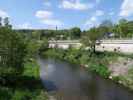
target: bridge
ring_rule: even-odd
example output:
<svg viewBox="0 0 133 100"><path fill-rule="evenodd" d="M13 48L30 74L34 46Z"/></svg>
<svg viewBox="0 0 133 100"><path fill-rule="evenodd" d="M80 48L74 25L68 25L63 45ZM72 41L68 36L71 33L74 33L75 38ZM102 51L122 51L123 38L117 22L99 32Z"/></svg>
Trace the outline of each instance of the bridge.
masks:
<svg viewBox="0 0 133 100"><path fill-rule="evenodd" d="M96 49L98 51L109 51L114 52L112 51L116 52L129 53L133 53L133 39L111 39L109 40L99 40L101 41L97 42Z"/></svg>
<svg viewBox="0 0 133 100"><path fill-rule="evenodd" d="M133 44L133 39L103 39L105 40L101 40L97 41L97 43L108 44Z"/></svg>
<svg viewBox="0 0 133 100"><path fill-rule="evenodd" d="M57 48L68 49L69 47L80 48L82 44L81 44L79 40L59 40L55 41L49 41L49 48L55 48L56 47Z"/></svg>
<svg viewBox="0 0 133 100"><path fill-rule="evenodd" d="M118 52L129 53L133 53L133 39L106 39L102 40L96 41L96 50L99 51L113 51ZM49 41L49 48L55 48L55 47L57 48L68 49L69 47L80 48L82 45L79 40L59 40L57 41Z"/></svg>

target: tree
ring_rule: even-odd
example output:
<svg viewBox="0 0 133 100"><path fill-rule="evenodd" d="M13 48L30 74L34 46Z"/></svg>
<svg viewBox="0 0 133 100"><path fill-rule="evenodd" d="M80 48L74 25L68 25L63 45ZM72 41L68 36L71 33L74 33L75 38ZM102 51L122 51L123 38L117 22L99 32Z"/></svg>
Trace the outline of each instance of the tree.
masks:
<svg viewBox="0 0 133 100"><path fill-rule="evenodd" d="M126 24L128 21L125 19L120 19L119 22L119 24Z"/></svg>
<svg viewBox="0 0 133 100"><path fill-rule="evenodd" d="M7 26L9 25L9 18L7 17L5 18L4 19L4 25Z"/></svg>
<svg viewBox="0 0 133 100"><path fill-rule="evenodd" d="M128 37L132 38L131 37L133 38L133 21L128 21L127 25L128 27Z"/></svg>
<svg viewBox="0 0 133 100"><path fill-rule="evenodd" d="M113 23L109 20L105 20L100 24L99 28L98 26L100 32L104 33L106 36L106 33L112 33L113 31L113 27L114 27Z"/></svg>
<svg viewBox="0 0 133 100"><path fill-rule="evenodd" d="M122 37L127 37L128 33L128 24L127 26L128 21L125 19L120 19L119 22L118 29L121 36Z"/></svg>
<svg viewBox="0 0 133 100"><path fill-rule="evenodd" d="M40 40L41 32L39 31L33 31L31 35L31 38L36 40Z"/></svg>
<svg viewBox="0 0 133 100"><path fill-rule="evenodd" d="M98 37L100 38L109 37L107 36L106 35L106 34L112 32L111 29L111 28L103 26L98 27L97 29L101 35L102 34L106 36L102 37Z"/></svg>
<svg viewBox="0 0 133 100"><path fill-rule="evenodd" d="M117 25L114 25L113 29L113 33L115 33L115 37L117 38L121 38L121 34L119 25L115 24Z"/></svg>
<svg viewBox="0 0 133 100"><path fill-rule="evenodd" d="M120 19L118 24L115 25L113 31L114 33L115 31L116 37L120 37L125 38L126 37L131 38L133 35L133 21L129 21L125 19Z"/></svg>
<svg viewBox="0 0 133 100"><path fill-rule="evenodd" d="M0 65L0 75L8 74L11 73L17 75L15 74L19 74L22 73L23 69L24 58L26 54L25 49L26 49L26 45L19 34L6 27L1 27L0 30L0 58L1 56Z"/></svg>
<svg viewBox="0 0 133 100"><path fill-rule="evenodd" d="M109 28L113 26L113 23L109 20L105 20L99 25L102 27L108 27Z"/></svg>
<svg viewBox="0 0 133 100"><path fill-rule="evenodd" d="M31 57L31 58L36 56L38 54L38 50L39 50L41 45L40 41L33 40L29 40L27 44L27 48L28 56L27 54L28 58Z"/></svg>
<svg viewBox="0 0 133 100"><path fill-rule="evenodd" d="M49 44L47 38L43 38L42 41L42 43L39 49L39 53L46 50L47 49L48 49Z"/></svg>
<svg viewBox="0 0 133 100"><path fill-rule="evenodd" d="M75 27L71 29L70 32L71 36L69 36L73 39L77 39L80 38L81 34L81 32L80 28L76 27Z"/></svg>
<svg viewBox="0 0 133 100"><path fill-rule="evenodd" d="M99 32L99 29L94 27L92 28L88 31L86 32L82 39L83 44L85 44L85 45L90 47L93 52L94 53L95 53L95 49L96 41L103 36L103 33Z"/></svg>
<svg viewBox="0 0 133 100"><path fill-rule="evenodd" d="M4 19L4 26L8 28L9 28L13 27L10 25L9 19L10 18L6 17Z"/></svg>

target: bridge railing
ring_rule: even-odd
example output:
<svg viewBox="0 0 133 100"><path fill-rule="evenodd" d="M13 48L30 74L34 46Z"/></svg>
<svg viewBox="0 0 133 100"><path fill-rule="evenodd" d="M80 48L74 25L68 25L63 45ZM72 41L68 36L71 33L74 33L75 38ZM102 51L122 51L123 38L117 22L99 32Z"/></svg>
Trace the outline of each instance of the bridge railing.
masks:
<svg viewBox="0 0 133 100"><path fill-rule="evenodd" d="M56 40L50 40L49 43L80 43L80 41L78 40L60 40L54 41Z"/></svg>
<svg viewBox="0 0 133 100"><path fill-rule="evenodd" d="M96 42L97 44L102 43L121 43L119 44L124 43L129 44L133 44L133 39L129 39L123 38L125 39L111 39L97 40ZM49 43L52 44L81 44L80 40L60 40L54 41L56 40L50 40Z"/></svg>
<svg viewBox="0 0 133 100"><path fill-rule="evenodd" d="M99 40L95 42L99 44L100 43L113 43L111 44L116 43L120 44L118 43L123 44L121 43L126 44L124 43L129 44L133 44L133 39L106 39L102 40Z"/></svg>

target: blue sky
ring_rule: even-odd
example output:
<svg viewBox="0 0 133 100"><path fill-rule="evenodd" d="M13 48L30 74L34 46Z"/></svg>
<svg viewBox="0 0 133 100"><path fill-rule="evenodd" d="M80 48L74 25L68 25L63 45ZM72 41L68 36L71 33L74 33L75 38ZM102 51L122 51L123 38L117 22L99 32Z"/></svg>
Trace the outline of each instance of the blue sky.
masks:
<svg viewBox="0 0 133 100"><path fill-rule="evenodd" d="M24 28L47 29L45 28L51 29L55 29L56 25L61 29L75 27L79 27L82 29L88 29L91 27L99 25L102 21L108 19L112 21L113 22L117 22L119 19L124 18L129 20L133 20L133 0L0 0L0 16L4 18L4 17L8 16L10 19L13 26L13 28Z"/></svg>

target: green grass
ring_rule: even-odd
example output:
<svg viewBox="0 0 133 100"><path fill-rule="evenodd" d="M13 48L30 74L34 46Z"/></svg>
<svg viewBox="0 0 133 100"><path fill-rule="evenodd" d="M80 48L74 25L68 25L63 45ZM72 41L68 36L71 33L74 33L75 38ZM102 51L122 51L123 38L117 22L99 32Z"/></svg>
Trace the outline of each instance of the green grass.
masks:
<svg viewBox="0 0 133 100"><path fill-rule="evenodd" d="M36 61L37 60L33 59L32 62L26 62L24 66L25 66L24 69L23 76L29 76L33 77L38 78L40 77L40 73L39 66Z"/></svg>
<svg viewBox="0 0 133 100"><path fill-rule="evenodd" d="M5 80L0 82L0 100L48 100L47 95L43 86L42 85L39 75L40 74L39 71L39 67L36 62L35 60L34 60L30 62L26 62L24 65L24 71L22 75L16 76L12 75L8 75L3 78Z"/></svg>

